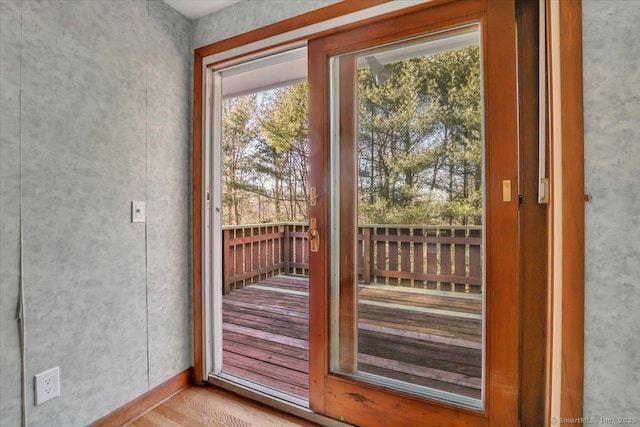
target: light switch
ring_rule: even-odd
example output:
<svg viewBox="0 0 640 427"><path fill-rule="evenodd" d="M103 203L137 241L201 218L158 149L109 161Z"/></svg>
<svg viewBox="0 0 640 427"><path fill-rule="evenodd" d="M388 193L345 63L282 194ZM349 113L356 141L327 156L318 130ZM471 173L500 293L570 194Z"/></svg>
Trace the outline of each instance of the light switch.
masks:
<svg viewBox="0 0 640 427"><path fill-rule="evenodd" d="M145 201L132 201L131 206L131 223L144 223L146 218L145 205Z"/></svg>

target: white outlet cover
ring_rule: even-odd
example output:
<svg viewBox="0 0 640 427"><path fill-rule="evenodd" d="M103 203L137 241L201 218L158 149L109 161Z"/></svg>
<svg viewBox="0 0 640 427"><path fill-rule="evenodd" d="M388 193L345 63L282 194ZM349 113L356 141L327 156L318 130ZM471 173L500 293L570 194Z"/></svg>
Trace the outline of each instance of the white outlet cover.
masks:
<svg viewBox="0 0 640 427"><path fill-rule="evenodd" d="M39 405L60 395L60 384L59 367L56 367L41 373L34 376L35 390L35 404Z"/></svg>

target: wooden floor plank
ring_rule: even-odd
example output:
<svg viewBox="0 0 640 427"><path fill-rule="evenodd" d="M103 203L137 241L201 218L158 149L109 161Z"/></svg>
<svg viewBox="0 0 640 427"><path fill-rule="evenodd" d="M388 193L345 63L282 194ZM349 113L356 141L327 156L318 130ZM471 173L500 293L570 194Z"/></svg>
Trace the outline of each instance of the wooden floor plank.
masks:
<svg viewBox="0 0 640 427"><path fill-rule="evenodd" d="M418 376L414 376L400 372L394 371L371 365L359 364L359 368L366 372L385 377L392 378L409 383L431 388L437 390L445 390L451 393L473 398L480 399L481 395L480 390L460 386L453 384L447 383Z"/></svg>
<svg viewBox="0 0 640 427"><path fill-rule="evenodd" d="M419 332L409 331L395 327L391 324L387 323L391 327L387 327L377 322L367 322L369 323L359 322L359 331L367 331L380 332L392 336L404 337L421 341L426 342L440 343L446 345L457 347L462 347L476 349L482 349L482 343L480 342L451 337L445 337L440 334L423 333Z"/></svg>
<svg viewBox="0 0 640 427"><path fill-rule="evenodd" d="M179 406L178 410L174 409L176 404L175 399L171 398L164 404L153 410L165 418L177 423L184 425L182 426L201 427L206 427L213 424L211 420L200 416L193 408L189 408L189 411L185 410L185 406ZM175 398L178 398L179 393ZM177 404L182 405L182 403Z"/></svg>
<svg viewBox="0 0 640 427"><path fill-rule="evenodd" d="M234 416L252 422L253 426L278 427L317 427L316 424L283 413L256 402L244 398L215 387L192 387L187 390L192 393L200 394L207 401L214 401L220 406L225 408L225 411Z"/></svg>
<svg viewBox="0 0 640 427"><path fill-rule="evenodd" d="M224 372L238 377L247 380L254 382L262 386L265 386L297 397L306 400L309 398L309 392L308 387L303 387L291 384L281 379L277 379L266 375L262 372L255 371L255 369L247 369L243 367L225 363L224 368Z"/></svg>
<svg viewBox="0 0 640 427"><path fill-rule="evenodd" d="M474 300L440 296L425 294L420 294L405 292L401 290L391 291L379 288L366 288L361 290L358 294L359 300L380 301L419 307L428 306L433 308L449 310L461 312L480 314L482 310L482 300Z"/></svg>
<svg viewBox="0 0 640 427"><path fill-rule="evenodd" d="M452 353L446 354L433 347L416 347L404 342L400 343L391 343L386 340L369 336L359 337L358 344L358 351L363 354L373 356L379 358L389 359L389 355L391 351L395 350L393 361L401 362L424 367L431 368L454 373L477 377L481 376L481 360L480 353L464 353L458 354Z"/></svg>
<svg viewBox="0 0 640 427"><path fill-rule="evenodd" d="M309 354L308 350L303 349L270 341L258 339L245 335L236 333L229 331L224 331L224 340L229 340L238 343L253 346L254 348L262 350L266 353L270 353L286 355L294 358L309 361Z"/></svg>
<svg viewBox="0 0 640 427"><path fill-rule="evenodd" d="M264 311L283 315L293 317L305 319L309 319L308 310L304 312L263 305L241 301L225 300L224 305L231 305L244 308L251 310L258 311ZM307 305L304 309L308 309Z"/></svg>
<svg viewBox="0 0 640 427"><path fill-rule="evenodd" d="M139 427L199 427L203 426L226 427L318 427L317 425L281 412L223 390L213 387L200 387L194 386L184 390L129 425Z"/></svg>
<svg viewBox="0 0 640 427"><path fill-rule="evenodd" d="M223 322L231 323L242 326L252 327L269 332L276 333L302 339L308 339L308 322L298 319L280 315L267 314L258 312L254 313L248 312L243 309L237 309L234 311L228 310L223 316Z"/></svg>
<svg viewBox="0 0 640 427"><path fill-rule="evenodd" d="M286 368L258 360L252 358L252 357L229 352L225 354L226 358L223 363L232 365L256 372L260 373L264 376L303 388L308 388L308 375L306 375L302 372Z"/></svg>
<svg viewBox="0 0 640 427"><path fill-rule="evenodd" d="M263 350L251 345L247 345L235 342L226 339L223 344L224 350L233 353L246 356L259 361L272 364L280 367L297 371L307 374L309 373L309 366L308 359L306 360L300 359L286 355L270 352L266 352Z"/></svg>
<svg viewBox="0 0 640 427"><path fill-rule="evenodd" d="M254 338L261 339L302 349L308 350L308 340L298 339L287 336L254 329L247 327L225 323L223 325L223 331L225 330L254 337Z"/></svg>
<svg viewBox="0 0 640 427"><path fill-rule="evenodd" d="M140 419L135 421L130 425L137 427L182 427L184 424L176 422L154 411L148 413Z"/></svg>

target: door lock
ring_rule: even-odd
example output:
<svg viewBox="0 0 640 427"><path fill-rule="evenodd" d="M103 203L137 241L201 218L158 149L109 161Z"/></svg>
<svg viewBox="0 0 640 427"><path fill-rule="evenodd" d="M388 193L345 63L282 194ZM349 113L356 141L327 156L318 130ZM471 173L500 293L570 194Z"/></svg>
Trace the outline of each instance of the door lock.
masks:
<svg viewBox="0 0 640 427"><path fill-rule="evenodd" d="M307 234L311 252L318 252L319 248L320 237L317 228L317 222L316 218L310 218L310 225Z"/></svg>

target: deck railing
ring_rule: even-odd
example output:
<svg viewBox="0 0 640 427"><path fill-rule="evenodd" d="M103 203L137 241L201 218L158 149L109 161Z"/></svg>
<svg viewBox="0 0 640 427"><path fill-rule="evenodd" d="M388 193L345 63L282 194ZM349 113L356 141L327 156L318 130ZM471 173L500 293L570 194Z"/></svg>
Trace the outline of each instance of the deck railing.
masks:
<svg viewBox="0 0 640 427"><path fill-rule="evenodd" d="M365 283L381 283L399 286L433 289L448 291L478 293L482 291L481 251L482 239L482 228L477 226L416 226L394 225L365 225L358 228L358 277ZM223 228L224 293L281 274L307 275L309 266L307 231L307 223L276 223L239 226L227 226Z"/></svg>

